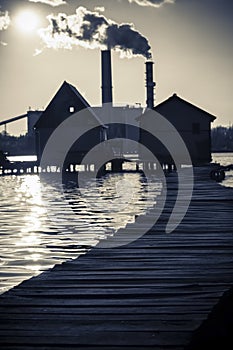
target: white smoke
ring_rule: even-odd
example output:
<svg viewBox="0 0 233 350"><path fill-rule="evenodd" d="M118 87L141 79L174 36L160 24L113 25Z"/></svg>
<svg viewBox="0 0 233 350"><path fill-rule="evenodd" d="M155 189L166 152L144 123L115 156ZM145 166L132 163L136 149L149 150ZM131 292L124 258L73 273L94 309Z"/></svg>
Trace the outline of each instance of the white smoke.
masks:
<svg viewBox="0 0 233 350"><path fill-rule="evenodd" d="M127 0L131 3L135 3L141 6L149 6L158 8L167 3L173 4L177 0Z"/></svg>
<svg viewBox="0 0 233 350"><path fill-rule="evenodd" d="M0 30L6 30L10 24L11 22L8 12L1 12L0 10Z"/></svg>
<svg viewBox="0 0 233 350"><path fill-rule="evenodd" d="M60 49L58 48L71 49L75 46L81 46L85 48L93 49L97 48L101 49L112 48L121 52L121 56L130 57L134 55L141 55L147 58L151 58L150 47L147 39L139 32L135 29L133 25L128 23L118 24L96 11L93 12L88 10L84 7L79 7L74 15L67 15L63 13L59 13L58 15L50 15L47 17L50 23L48 27L40 29L38 33L47 48Z"/></svg>
<svg viewBox="0 0 233 350"><path fill-rule="evenodd" d="M29 2L39 3L43 3L54 7L66 4L66 1L60 0L29 0Z"/></svg>
<svg viewBox="0 0 233 350"><path fill-rule="evenodd" d="M39 55L43 52L42 51L41 49L35 49L35 51L33 55L34 57Z"/></svg>
<svg viewBox="0 0 233 350"><path fill-rule="evenodd" d="M105 11L105 7L101 6L98 6L94 8L95 11L100 12L104 12Z"/></svg>

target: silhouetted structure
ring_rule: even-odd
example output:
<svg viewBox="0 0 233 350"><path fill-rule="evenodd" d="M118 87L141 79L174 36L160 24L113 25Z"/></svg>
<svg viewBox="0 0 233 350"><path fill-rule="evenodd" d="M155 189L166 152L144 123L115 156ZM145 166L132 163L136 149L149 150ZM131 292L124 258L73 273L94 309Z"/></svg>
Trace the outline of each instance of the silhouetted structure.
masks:
<svg viewBox="0 0 233 350"><path fill-rule="evenodd" d="M94 118L95 120L94 126L98 122L99 128L96 128L79 142L70 150L68 158L69 158L69 162L79 163L86 151L90 149L90 145L94 145L106 139L106 127L101 122L91 108L89 104L75 87L65 81L59 89L35 125L36 139L36 145L38 161L40 162L43 151L48 140L51 135L56 128L73 114L89 107L89 117L86 121L90 126Z"/></svg>
<svg viewBox="0 0 233 350"><path fill-rule="evenodd" d="M7 160L7 158L5 154L1 149L0 151L0 167L3 166L3 167L9 164L9 160Z"/></svg>
<svg viewBox="0 0 233 350"><path fill-rule="evenodd" d="M140 106L132 106L128 105L124 106L116 106L114 105L112 89L112 69L111 54L111 50L105 50L101 52L101 69L102 87L101 85L102 93L102 105L99 107L93 107L93 109L98 116L102 120L107 119L109 123L107 131L108 139L120 138L122 140L119 142L115 141L115 147L113 147L113 153L120 155L129 152L133 153L138 151L138 148L133 148L130 144L129 140L139 141L139 128L134 128L130 127L130 122L140 116L143 110ZM102 113L109 113L107 117L103 118ZM107 104L108 104L109 109L104 108L102 107ZM136 124L139 127L139 123ZM114 142L111 143L113 146Z"/></svg>
<svg viewBox="0 0 233 350"><path fill-rule="evenodd" d="M148 108L153 109L154 107L154 91L155 83L153 80L153 64L155 64L151 61L147 61L149 62L146 62L146 88L147 94L146 103Z"/></svg>
<svg viewBox="0 0 233 350"><path fill-rule="evenodd" d="M39 119L43 112L44 111L38 110L29 110L27 113L27 135L31 137L35 137L34 126Z"/></svg>
<svg viewBox="0 0 233 350"><path fill-rule="evenodd" d="M5 130L5 133L7 133L7 125L14 122L27 118L27 135L30 136L34 136L34 126L37 121L42 113L42 111L36 110L30 110L25 114L8 119L0 122L0 126L4 126Z"/></svg>
<svg viewBox="0 0 233 350"><path fill-rule="evenodd" d="M155 107L153 109L164 117L176 128L186 145L191 157L193 165L198 165L208 163L211 161L211 124L216 118L216 117L194 105L179 97L175 94L174 94L166 100ZM146 113L140 118L140 143L145 144L158 158L161 163L172 164L172 159L165 147L158 142L155 138L151 138L149 134L142 129L146 126L150 126L150 118L156 118L156 114ZM174 153L176 152L175 145L174 146Z"/></svg>
<svg viewBox="0 0 233 350"><path fill-rule="evenodd" d="M172 159L165 146L160 143L143 130L143 126L147 125L150 129L150 122L151 114L146 112L154 110L159 113L172 124L183 139L189 151L193 164L197 165L211 162L211 124L216 117L179 97L175 94L155 107L154 102L154 91L155 83L153 80L153 61L146 61L146 107L144 110L140 107L132 106L117 107L113 105L111 55L111 50L103 50L101 54L102 99L102 106L96 107L90 107L90 105L74 86L65 81L59 89L47 107L43 112L39 111L30 111L25 115L13 118L9 122L28 116L28 134L31 135L32 126L37 119L35 124L36 150L38 162L40 162L43 151L49 138L57 127L74 113L87 109L89 109L90 119L83 122L92 124L91 119L97 121L98 127L75 144L69 152L69 157L70 161L79 164L83 156L92 147L104 140L118 138L126 140L115 147L113 147L112 151L121 155L127 152L136 152L139 150L131 144L128 140L134 140L147 146L158 158L161 163L166 164L172 164ZM106 120L102 114L107 110L102 107L109 103L109 122L105 126ZM134 127L129 125L132 120L134 121ZM176 151L174 144L174 155ZM142 154L141 161L144 161Z"/></svg>
<svg viewBox="0 0 233 350"><path fill-rule="evenodd" d="M112 107L113 99L112 88L111 50L106 50L101 52L102 82L102 106L96 107L91 107L90 105L75 87L65 81L55 95L35 125L36 143L38 162L40 162L43 151L48 140L51 135L56 128L73 114L87 108L89 109L91 117L98 121L100 127L79 140L69 152L67 159L67 163L74 163L79 164L82 158L89 149L96 144L107 139L124 138L125 141L120 142L120 147L117 143L110 152L121 154L129 150L128 143L128 138L139 142L139 129L127 126L129 122L142 114L142 108L128 105L123 107ZM109 124L105 126L103 120L107 119L103 117L102 113L107 113L103 106L108 103L111 108L108 117ZM117 119L118 124L110 124ZM137 152L136 148L130 151Z"/></svg>
<svg viewBox="0 0 233 350"><path fill-rule="evenodd" d="M107 103L111 103L111 105L113 101L112 92L112 77L111 58L111 51L109 50L105 50L101 52L102 74L102 102L103 104Z"/></svg>

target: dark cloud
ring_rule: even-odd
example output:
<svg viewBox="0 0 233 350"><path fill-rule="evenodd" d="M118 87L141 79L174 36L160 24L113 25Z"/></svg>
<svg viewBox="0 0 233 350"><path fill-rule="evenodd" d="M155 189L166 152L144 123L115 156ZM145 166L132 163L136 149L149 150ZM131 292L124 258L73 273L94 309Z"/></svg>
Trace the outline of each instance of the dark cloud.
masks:
<svg viewBox="0 0 233 350"><path fill-rule="evenodd" d="M106 34L106 38L105 42L107 47L112 48L118 48L126 52L131 51L133 55L142 55L147 58L151 58L150 47L147 39L141 35L138 31L134 30L130 24L123 24L119 25L117 24L113 24L107 27Z"/></svg>
<svg viewBox="0 0 233 350"><path fill-rule="evenodd" d="M92 41L96 34L97 35L103 25L108 26L108 23L104 16L99 15L98 16L96 12L94 13L90 13L90 12L86 14L85 14L83 18L83 24L81 28L82 34L80 38L80 40L83 40Z"/></svg>

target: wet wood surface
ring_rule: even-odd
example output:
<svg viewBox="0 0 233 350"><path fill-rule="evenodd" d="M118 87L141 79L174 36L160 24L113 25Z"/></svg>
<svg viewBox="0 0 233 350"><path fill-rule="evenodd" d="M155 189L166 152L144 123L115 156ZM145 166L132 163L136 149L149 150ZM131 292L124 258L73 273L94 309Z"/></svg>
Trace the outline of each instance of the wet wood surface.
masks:
<svg viewBox="0 0 233 350"><path fill-rule="evenodd" d="M204 169L198 169L195 179L195 188L190 206L183 221L173 233L167 234L163 231L176 199L176 181L173 175L168 177L169 189L165 208L159 220L148 233L128 244L129 237L139 230L144 223L154 219L151 211L138 223L128 224L127 231L123 228L117 233L125 245L111 248L96 248L74 260L68 261L24 282L0 296L0 344L2 349L96 349L172 349L181 350L190 342L193 331L199 327L219 300L225 291L231 287L233 280L233 189L227 189L205 177Z"/></svg>

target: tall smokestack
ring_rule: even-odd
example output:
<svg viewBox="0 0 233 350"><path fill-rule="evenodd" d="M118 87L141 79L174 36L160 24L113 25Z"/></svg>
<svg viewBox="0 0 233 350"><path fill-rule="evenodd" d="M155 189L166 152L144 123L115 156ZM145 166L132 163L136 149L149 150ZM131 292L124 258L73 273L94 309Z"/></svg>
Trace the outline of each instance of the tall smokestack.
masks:
<svg viewBox="0 0 233 350"><path fill-rule="evenodd" d="M112 77L111 58L111 51L109 50L103 50L105 51L101 51L102 72L102 104L107 103L111 103L111 105L113 101L112 94Z"/></svg>
<svg viewBox="0 0 233 350"><path fill-rule="evenodd" d="M148 108L153 109L154 107L154 92L155 82L153 82L153 64L155 64L151 61L147 61L146 64L146 82L147 96L146 103Z"/></svg>

